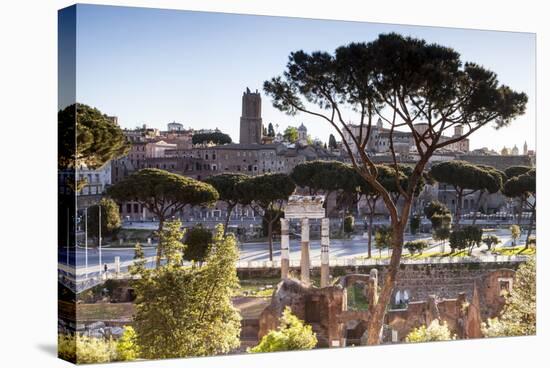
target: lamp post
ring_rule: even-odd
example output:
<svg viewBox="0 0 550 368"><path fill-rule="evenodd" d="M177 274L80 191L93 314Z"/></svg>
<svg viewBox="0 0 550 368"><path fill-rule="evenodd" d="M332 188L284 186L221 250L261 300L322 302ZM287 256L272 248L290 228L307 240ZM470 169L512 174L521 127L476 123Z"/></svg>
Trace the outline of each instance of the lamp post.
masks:
<svg viewBox="0 0 550 368"><path fill-rule="evenodd" d="M99 256L100 276L101 276L103 272L102 265L102 257L101 246L102 242L101 227L101 204L98 204L98 220L99 218L98 227L98 246Z"/></svg>
<svg viewBox="0 0 550 368"><path fill-rule="evenodd" d="M87 225L88 227L87 218L87 208L85 208L84 219L85 217L85 277L87 280L88 276L88 240Z"/></svg>
<svg viewBox="0 0 550 368"><path fill-rule="evenodd" d="M69 251L70 233L70 217L69 219L70 214L70 210L71 209L67 208L67 226L66 249L66 262L68 267L70 264Z"/></svg>

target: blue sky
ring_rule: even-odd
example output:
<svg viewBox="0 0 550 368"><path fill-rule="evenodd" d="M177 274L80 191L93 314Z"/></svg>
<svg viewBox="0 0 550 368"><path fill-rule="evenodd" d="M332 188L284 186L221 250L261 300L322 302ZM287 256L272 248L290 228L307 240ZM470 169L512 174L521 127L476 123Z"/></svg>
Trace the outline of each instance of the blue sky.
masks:
<svg viewBox="0 0 550 368"><path fill-rule="evenodd" d="M492 128L485 127L472 136L471 147L476 148L486 146L500 150L504 145L521 147L526 140L531 148L535 143L535 34L367 23L195 12L186 11L88 5L77 5L77 100L96 107L110 115L118 115L121 126L129 128L144 124L164 129L167 123L175 120L193 128L218 128L230 134L234 140L238 140L241 97L246 87L260 90L264 81L283 72L290 52L301 49L308 51L319 50L332 51L338 46L352 42L374 40L379 33L395 32L420 38L452 47L461 53L463 61L474 61L496 72L500 81L519 91L526 92L530 98L526 114L496 134ZM288 125L298 125L303 122L312 136L327 141L332 129L327 123L305 115L290 117L273 108L268 97L262 95L263 123L278 124L280 132Z"/></svg>

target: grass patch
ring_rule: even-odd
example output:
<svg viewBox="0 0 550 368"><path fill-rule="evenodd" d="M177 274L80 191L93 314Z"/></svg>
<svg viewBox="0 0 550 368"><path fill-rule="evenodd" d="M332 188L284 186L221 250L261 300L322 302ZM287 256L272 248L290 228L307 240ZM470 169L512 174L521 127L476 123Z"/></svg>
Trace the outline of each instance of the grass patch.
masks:
<svg viewBox="0 0 550 368"><path fill-rule="evenodd" d="M355 284L347 287L347 294L348 310L352 310L356 311L361 310L368 310L368 302L366 298L363 294L362 289L359 285Z"/></svg>
<svg viewBox="0 0 550 368"><path fill-rule="evenodd" d="M271 297L272 294L277 285L281 278L260 278L258 279L248 279L240 280L240 287L235 292L234 296L266 297Z"/></svg>
<svg viewBox="0 0 550 368"><path fill-rule="evenodd" d="M531 247L527 249L526 250L524 246L518 246L514 247L510 247L502 248L504 247L494 249L493 252L499 255L509 256L520 255L535 255L536 253L536 248L532 247Z"/></svg>
<svg viewBox="0 0 550 368"><path fill-rule="evenodd" d="M134 312L134 307L133 303L95 303L93 304L77 304L76 309L77 319L80 321L104 321L108 320L131 319Z"/></svg>

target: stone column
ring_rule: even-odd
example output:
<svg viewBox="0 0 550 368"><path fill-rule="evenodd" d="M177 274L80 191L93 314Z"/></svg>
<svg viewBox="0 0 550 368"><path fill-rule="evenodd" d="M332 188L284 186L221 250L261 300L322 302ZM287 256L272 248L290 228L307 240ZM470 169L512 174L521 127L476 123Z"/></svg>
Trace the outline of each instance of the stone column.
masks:
<svg viewBox="0 0 550 368"><path fill-rule="evenodd" d="M281 279L285 279L288 278L289 266L289 220L281 217L281 259Z"/></svg>
<svg viewBox="0 0 550 368"><path fill-rule="evenodd" d="M324 217L321 221L321 277L320 284L322 288L329 286L329 219Z"/></svg>
<svg viewBox="0 0 550 368"><path fill-rule="evenodd" d="M301 220L301 258L300 262L301 266L301 281L306 283L310 283L310 266L309 243L309 221L306 217Z"/></svg>

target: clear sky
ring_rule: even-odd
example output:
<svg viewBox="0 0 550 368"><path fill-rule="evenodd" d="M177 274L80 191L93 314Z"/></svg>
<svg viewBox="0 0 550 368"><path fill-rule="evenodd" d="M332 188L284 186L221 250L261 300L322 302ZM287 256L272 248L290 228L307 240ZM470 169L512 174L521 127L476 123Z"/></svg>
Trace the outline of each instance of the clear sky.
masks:
<svg viewBox="0 0 550 368"><path fill-rule="evenodd" d="M464 61L474 61L496 72L500 81L529 96L527 113L496 134L493 128L483 127L471 137L471 148L487 147L500 150L504 145L511 147L515 144L521 149L525 140L532 149L535 143L535 34L399 25L226 14L138 8L89 5L77 5L77 101L97 107L106 114L118 116L121 127L132 128L144 124L165 130L168 122L176 121L193 128L218 128L230 134L237 142L242 94L247 87L260 90L264 81L283 72L290 52L302 49L306 51L322 50L332 52L336 47L353 42L374 40L380 33L396 32L449 46L460 52ZM278 131L283 131L286 126L304 123L312 137L327 141L332 129L327 123L306 115L288 116L272 107L270 99L262 93L263 120L265 125L271 122L279 125Z"/></svg>

